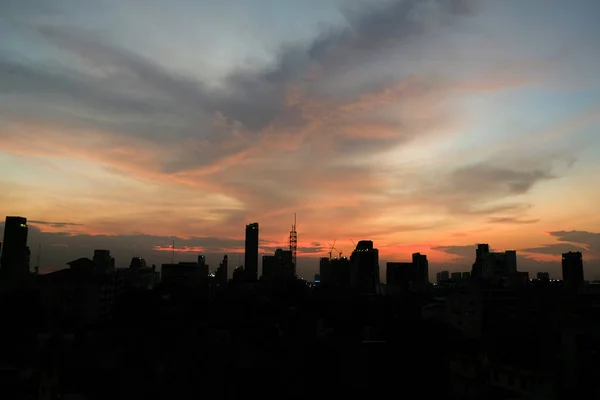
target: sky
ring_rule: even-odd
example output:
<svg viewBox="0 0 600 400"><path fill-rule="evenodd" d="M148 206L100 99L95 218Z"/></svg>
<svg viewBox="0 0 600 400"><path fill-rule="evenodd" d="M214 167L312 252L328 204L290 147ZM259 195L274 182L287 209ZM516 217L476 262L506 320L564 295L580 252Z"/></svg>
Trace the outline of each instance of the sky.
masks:
<svg viewBox="0 0 600 400"><path fill-rule="evenodd" d="M202 252L214 268L225 253L235 266L243 257L245 224L260 222L261 255L287 245L291 226L297 213L299 275L311 279L335 239L335 253L351 254L354 242L369 238L379 250L382 272L386 261L406 261L414 251L428 255L431 276L441 269L468 271L474 259L476 243L489 243L494 250L517 249L520 270L548 272L560 279L560 253L582 250L587 279L600 278L600 131L600 25L598 0L259 0L105 0L0 0L0 213L28 217L34 266L39 255L41 271L58 270L77 257L91 257L95 248L111 249L119 267L126 267L133 254L158 265L172 260L171 245L175 239L176 261L190 261Z"/></svg>

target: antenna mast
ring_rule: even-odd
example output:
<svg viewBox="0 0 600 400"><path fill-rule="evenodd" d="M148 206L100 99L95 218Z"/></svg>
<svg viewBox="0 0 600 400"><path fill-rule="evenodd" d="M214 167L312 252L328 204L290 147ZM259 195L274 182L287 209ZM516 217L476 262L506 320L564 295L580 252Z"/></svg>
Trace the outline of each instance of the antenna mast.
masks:
<svg viewBox="0 0 600 400"><path fill-rule="evenodd" d="M294 223L290 232L289 243L290 250L292 254L292 259L294 271L294 275L296 274L296 270L297 248L297 244L296 217L296 213L294 213Z"/></svg>
<svg viewBox="0 0 600 400"><path fill-rule="evenodd" d="M172 239L172 255L171 264L174 264L175 252L175 240L173 236Z"/></svg>

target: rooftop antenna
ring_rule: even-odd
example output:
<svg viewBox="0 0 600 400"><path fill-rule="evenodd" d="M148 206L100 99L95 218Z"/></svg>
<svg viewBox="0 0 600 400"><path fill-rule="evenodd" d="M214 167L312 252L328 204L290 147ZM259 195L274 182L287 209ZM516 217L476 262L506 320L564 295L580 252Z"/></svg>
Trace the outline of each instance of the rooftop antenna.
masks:
<svg viewBox="0 0 600 400"><path fill-rule="evenodd" d="M297 241L296 220L296 213L294 213L294 223L290 232L289 243L290 250L292 254L292 261L294 266L294 270L296 268L297 248Z"/></svg>
<svg viewBox="0 0 600 400"><path fill-rule="evenodd" d="M175 240L173 236L172 239L172 255L171 264L174 264L175 252Z"/></svg>

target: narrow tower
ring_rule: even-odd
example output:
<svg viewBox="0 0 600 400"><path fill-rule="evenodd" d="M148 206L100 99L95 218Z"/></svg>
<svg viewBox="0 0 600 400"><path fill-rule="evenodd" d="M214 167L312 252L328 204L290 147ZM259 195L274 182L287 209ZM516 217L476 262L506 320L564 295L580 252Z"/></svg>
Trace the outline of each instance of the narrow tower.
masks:
<svg viewBox="0 0 600 400"><path fill-rule="evenodd" d="M294 223L290 232L289 242L290 250L292 254L292 259L294 274L295 277L296 275L296 269L297 247L297 241L296 220L296 212L294 215Z"/></svg>

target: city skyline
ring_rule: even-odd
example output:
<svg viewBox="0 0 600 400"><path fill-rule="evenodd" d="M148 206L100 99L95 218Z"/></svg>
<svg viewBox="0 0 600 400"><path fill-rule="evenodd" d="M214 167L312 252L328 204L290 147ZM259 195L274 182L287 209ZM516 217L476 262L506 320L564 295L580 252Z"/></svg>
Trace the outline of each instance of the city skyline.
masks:
<svg viewBox="0 0 600 400"><path fill-rule="evenodd" d="M600 275L600 218L595 208L600 200L600 166L597 130L600 120L600 57L594 47L600 38L595 16L600 13L600 4L595 0L564 2L439 0L426 3L415 1L318 1L192 2L184 0L144 7L138 1L107 1L102 6L59 1L48 3L7 1L0 16L0 118L1 214L28 217L32 265L42 244L42 265L56 270L93 248L110 248L121 267L135 254L157 264L171 261L171 237L176 237L177 260L194 260L198 253L206 254L213 270L227 253L232 271L244 257L244 226L256 221L260 224L260 254L272 254L277 247L286 247L295 211L298 215L298 274L309 278L333 241L348 256L358 240L373 240L380 252L380 263L409 261L411 253L427 254L432 278L438 270L462 271L473 263L476 243L489 243L495 250L517 250L519 269L560 275L561 253L583 251L586 279Z"/></svg>
<svg viewBox="0 0 600 400"><path fill-rule="evenodd" d="M170 237L171 247L150 252L144 250L136 252L133 248L130 254L124 254L120 236L99 236L79 235L71 236L78 239L87 238L94 241L81 246L89 252L94 249L94 261L97 254L110 254L116 248L112 255L124 256L117 262L112 258L113 268L123 269L131 263L143 260L144 264L157 266L171 265L179 263L190 265L197 262L207 266L206 273L215 274L222 263L219 257L226 259L230 255L238 259L235 267L242 266L248 275L244 279L255 281L266 274L270 277L270 272L266 272L264 261L265 257L277 256L282 249L290 254L290 242L276 244L270 241L258 240L258 222L245 225L245 237L242 249L234 248L229 254L217 253L195 253L186 246L182 249L176 246L176 237ZM25 231L25 241L18 245L9 244L6 233L1 243L3 252L8 248L15 249L22 248L26 252L23 266L28 265L30 272L43 274L63 269L65 264L71 265L72 257L67 256L68 248L64 246L50 246L51 263L41 262L42 244L39 238L49 234L31 226L24 216L7 216L5 221L11 221L11 226L20 225ZM424 265L425 276L432 281L437 279L441 272L463 275L470 274L475 265L470 263L479 260L481 249L497 253L499 250L481 241L473 245L455 246L443 250L456 255L454 262L433 264L433 269L428 269L427 254L414 253L409 256L412 260L388 259L380 259L378 264L380 273L387 274L390 265L412 265L418 260L417 265ZM561 253L560 261L537 261L526 257L513 250L501 250L499 255L510 254L512 261L508 270L514 272L518 266L520 271L530 274L531 279L540 273L547 274L554 279L565 275L565 255L578 255L581 263L581 251L572 251L579 246L563 242L565 253ZM314 253L298 260L295 270L298 278L310 280L323 272L321 253ZM328 247L326 260L334 260L342 257L346 260L352 260L353 249L348 253L343 253L333 241ZM597 268L596 259L591 264L586 260L581 268L588 271L586 277L588 281L599 281L600 277L596 274ZM30 249L30 237L28 231L34 233L34 239L38 240L37 253L33 254ZM371 240L360 240L357 245L355 241L350 240L357 250L365 246L374 246ZM581 235L581 232L562 232L566 235ZM14 226L11 230L11 242L15 239ZM80 260L84 254L78 253L75 259ZM192 240L206 240L211 238L192 238ZM233 275L233 271L226 273L230 279ZM4 229L6 223L0 223L0 227ZM166 254L168 249L169 260L165 259ZM248 264L247 253L252 265ZM40 221L31 221L36 225ZM153 258L146 261L148 255ZM261 255L254 261L254 257ZM258 244L258 253L255 252ZM35 256L35 262L31 256Z"/></svg>

